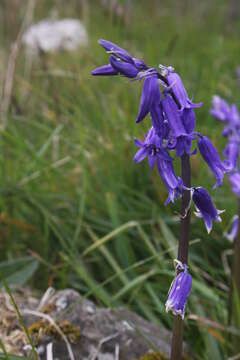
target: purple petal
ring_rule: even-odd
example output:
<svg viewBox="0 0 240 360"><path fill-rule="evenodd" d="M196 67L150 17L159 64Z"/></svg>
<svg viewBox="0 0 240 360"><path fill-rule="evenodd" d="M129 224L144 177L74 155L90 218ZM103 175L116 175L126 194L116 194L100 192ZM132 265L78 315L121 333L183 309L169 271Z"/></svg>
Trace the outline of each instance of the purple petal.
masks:
<svg viewBox="0 0 240 360"><path fill-rule="evenodd" d="M239 129L240 125L240 116L236 105L234 103L231 108L231 111L229 116L229 120L232 126L233 126L237 129Z"/></svg>
<svg viewBox="0 0 240 360"><path fill-rule="evenodd" d="M190 134L194 132L195 130L196 121L195 117L195 113L193 109L184 109L182 113L182 121L185 129L188 134Z"/></svg>
<svg viewBox="0 0 240 360"><path fill-rule="evenodd" d="M167 313L169 311L170 311L175 315L180 315L183 319L184 317L186 305L189 296L191 291L192 285L192 278L190 274L188 272L185 268L184 272L180 272L176 277L173 282L170 288L168 298L166 304L165 304Z"/></svg>
<svg viewBox="0 0 240 360"><path fill-rule="evenodd" d="M232 186L232 190L239 198L240 196L240 174L239 172L236 172L231 174L230 173L229 178L230 182Z"/></svg>
<svg viewBox="0 0 240 360"><path fill-rule="evenodd" d="M237 165L237 161L239 156L239 146L238 142L232 141L230 141L226 147L223 152L224 156L226 157L229 164L228 165L231 171L235 169Z"/></svg>
<svg viewBox="0 0 240 360"><path fill-rule="evenodd" d="M169 193L169 196L166 203L167 205L170 201L174 202L175 199L180 195L182 186L183 185L182 180L182 179L176 176L173 166L172 161L169 161L164 159L158 158L157 161L158 170L161 177Z"/></svg>
<svg viewBox="0 0 240 360"><path fill-rule="evenodd" d="M144 62L143 60L140 60L136 58L133 58L134 63L137 69L140 70L147 70L148 68L148 67Z"/></svg>
<svg viewBox="0 0 240 360"><path fill-rule="evenodd" d="M226 117L224 113L218 110L212 109L211 111L210 109L210 114L218 120L223 121L227 120L226 119Z"/></svg>
<svg viewBox="0 0 240 360"><path fill-rule="evenodd" d="M216 149L209 139L205 136L199 135L198 142L198 147L201 154L201 155L215 176L216 178L216 183L214 187L222 185L223 178L225 173L228 169L227 168L221 160L219 155Z"/></svg>
<svg viewBox="0 0 240 360"><path fill-rule="evenodd" d="M164 137L164 120L162 110L162 108L160 104L156 103L155 105L154 103L150 110L151 117L152 121L152 125L154 128L156 132L160 137Z"/></svg>
<svg viewBox="0 0 240 360"><path fill-rule="evenodd" d="M203 218L208 232L210 232L212 228L212 221L217 221L217 222L221 221L220 214L222 211L217 210L214 204L213 203L211 198L207 190L202 187L198 187L193 189L193 193L192 198L197 209L197 213L196 215Z"/></svg>
<svg viewBox="0 0 240 360"><path fill-rule="evenodd" d="M226 121L229 119L230 111L231 113L230 107L227 102L216 95L214 95L212 101L212 107L210 111L211 115L215 117L217 119L221 121Z"/></svg>
<svg viewBox="0 0 240 360"><path fill-rule="evenodd" d="M203 213L203 217L204 221L208 234L210 233L212 229L213 223L212 219L210 215L206 213Z"/></svg>
<svg viewBox="0 0 240 360"><path fill-rule="evenodd" d="M158 104L160 101L160 92L158 80L156 76L152 76L145 79L144 82L142 90L142 94L140 104L139 111L136 122L138 123L142 121L146 116L150 110L153 104Z"/></svg>
<svg viewBox="0 0 240 360"><path fill-rule="evenodd" d="M196 187L198 188L194 188L193 195L193 200L197 208L202 214L205 213L209 213L212 218L216 219L218 214L217 215L217 210L212 201L210 195L207 191L207 190L202 187Z"/></svg>
<svg viewBox="0 0 240 360"><path fill-rule="evenodd" d="M91 74L95 76L106 76L117 75L118 73L119 72L110 65L112 64L106 64L108 65L104 65L96 68L97 69L92 70Z"/></svg>
<svg viewBox="0 0 240 360"><path fill-rule="evenodd" d="M110 56L109 60L111 65L116 71L125 76L131 78L135 78L137 75L139 71L133 64L125 62L122 61L113 56Z"/></svg>
<svg viewBox="0 0 240 360"><path fill-rule="evenodd" d="M180 77L177 73L173 72L170 72L167 77L168 82L173 92L180 104L182 109L191 107L188 103L188 95Z"/></svg>
<svg viewBox="0 0 240 360"><path fill-rule="evenodd" d="M228 233L225 232L224 235L228 240L232 242L234 241L236 237L238 232L239 218L237 215L235 215L232 220L232 224L231 231Z"/></svg>
<svg viewBox="0 0 240 360"><path fill-rule="evenodd" d="M185 128L184 128L180 113L177 106L175 102L170 95L167 95L161 102L163 109L164 112L167 118L169 125L169 126L172 131L173 136L177 138L178 137L183 135L187 135Z"/></svg>
<svg viewBox="0 0 240 360"><path fill-rule="evenodd" d="M177 138L176 148L175 146L177 156L180 157L185 153L189 154L190 155L192 154L191 150L192 144L192 136L181 136Z"/></svg>
<svg viewBox="0 0 240 360"><path fill-rule="evenodd" d="M103 39L99 39L99 43L106 51L110 51L117 55L121 60L131 63L135 63L134 62L130 54L124 49L123 49L117 45L112 42Z"/></svg>
<svg viewBox="0 0 240 360"><path fill-rule="evenodd" d="M135 155L134 157L134 161L137 163L138 163L145 159L148 154L148 152L146 148L144 147L140 149L139 149Z"/></svg>
<svg viewBox="0 0 240 360"><path fill-rule="evenodd" d="M135 138L134 141L136 146L141 147L145 146L144 145L144 142L141 141Z"/></svg>
<svg viewBox="0 0 240 360"><path fill-rule="evenodd" d="M151 154L148 158L149 166L152 171L154 167L156 162L156 156L151 156Z"/></svg>

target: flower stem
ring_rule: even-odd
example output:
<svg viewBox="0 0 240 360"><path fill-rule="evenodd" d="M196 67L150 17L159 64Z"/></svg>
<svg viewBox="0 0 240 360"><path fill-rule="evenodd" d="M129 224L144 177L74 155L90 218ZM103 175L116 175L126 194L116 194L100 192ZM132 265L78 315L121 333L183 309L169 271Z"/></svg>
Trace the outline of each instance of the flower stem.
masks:
<svg viewBox="0 0 240 360"><path fill-rule="evenodd" d="M182 263L187 264L188 260L188 252L190 229L190 221L191 213L189 208L187 215L185 216L185 212L188 207L190 200L190 191L184 190L182 199L181 212L182 217L181 222L180 234L178 252L178 258ZM183 319L179 316L175 316L174 319L172 340L171 351L171 360L180 360L182 356L183 332ZM190 158L188 154L184 153L181 159L181 166L182 178L185 186L189 188L191 187L191 173Z"/></svg>
<svg viewBox="0 0 240 360"><path fill-rule="evenodd" d="M240 273L240 226L238 226L238 232L234 242L234 253L232 271L232 294L231 298L232 302L231 316L232 320L232 325L234 325L238 330L240 327ZM239 338L235 337L234 337L233 341L234 351L239 352L240 350L240 345ZM239 220L240 218L240 199L238 199L238 210Z"/></svg>

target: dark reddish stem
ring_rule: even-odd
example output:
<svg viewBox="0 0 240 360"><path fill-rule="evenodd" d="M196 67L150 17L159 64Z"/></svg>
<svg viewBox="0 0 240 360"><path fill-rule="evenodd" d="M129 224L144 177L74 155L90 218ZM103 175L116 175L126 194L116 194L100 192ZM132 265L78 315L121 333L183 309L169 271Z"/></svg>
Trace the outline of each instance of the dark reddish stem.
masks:
<svg viewBox="0 0 240 360"><path fill-rule="evenodd" d="M182 217L181 222L180 234L178 252L178 258L182 263L187 264L188 262L188 252L190 232L190 221L191 213L189 208L187 215L185 214L189 204L190 200L190 191L184 190L182 199L181 212ZM180 360L182 357L183 333L183 319L179 316L175 316L174 318L173 333L172 337L171 354L170 360ZM182 179L186 187L191 188L191 174L190 157L185 153L181 158L181 163Z"/></svg>
<svg viewBox="0 0 240 360"><path fill-rule="evenodd" d="M231 300L232 304L231 315L231 322L238 330L240 327L239 311L240 301L240 226L238 226L238 232L234 242L234 254L233 258L232 275L232 289ZM240 350L240 344L239 339L238 337L234 337L233 341L234 349L238 354ZM239 223L240 221L240 199L238 199L238 209Z"/></svg>

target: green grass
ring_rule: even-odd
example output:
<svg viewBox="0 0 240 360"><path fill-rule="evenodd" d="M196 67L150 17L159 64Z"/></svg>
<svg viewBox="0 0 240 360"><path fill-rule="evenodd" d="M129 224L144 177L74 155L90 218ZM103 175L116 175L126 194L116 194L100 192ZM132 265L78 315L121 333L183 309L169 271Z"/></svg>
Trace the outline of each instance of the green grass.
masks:
<svg viewBox="0 0 240 360"><path fill-rule="evenodd" d="M151 174L147 164L135 165L132 159L136 150L133 140L134 136L142 137L149 125L149 118L140 126L135 124L141 89L141 84L121 78L91 78L90 71L95 67L107 62L107 56L97 43L97 38L106 38L119 44L154 67L160 63L174 66L181 75L188 91L194 94L194 99L205 103L197 112L197 129L212 138L219 150L223 149L224 141L221 137L221 126L209 114L212 95L218 93L230 101L239 103L240 95L235 73L240 60L239 53L239 24L228 25L228 1L181 1L143 1L136 1L130 26L115 23L103 11L96 1L92 1L89 10L88 27L90 43L88 48L75 53L44 56L33 66L30 76L26 78L24 53L19 57L13 91L14 101L10 110L7 129L1 134L0 166L1 218L0 259L14 264L16 258L31 255L26 266L33 266L34 257L40 265L30 283L44 289L50 284L58 288L73 287L100 304L115 306L124 304L155 323L161 323L170 328L172 324L172 316L165 313L164 306L168 289L173 277L172 260L176 255L179 226L178 216L179 204L167 207L163 205L167 194L156 171ZM210 190L219 209L226 209L222 224L215 224L213 232L208 236L201 220L192 217L190 257L190 267L194 278L193 289L189 304L189 312L216 323L227 325L227 291L223 285L228 285L228 280L223 267L222 252L232 246L223 238L223 231L236 211L236 203L226 179L222 188L213 193L214 178L198 155L192 158L193 184L205 186ZM224 359L231 346L228 342L227 330L223 331L195 320L186 320L185 336L199 359ZM41 1L35 13L36 20L47 16L54 1ZM70 1L71 6L58 6L60 16L80 16L74 1ZM9 44L18 28L6 32L3 44ZM24 267L20 270L28 280ZM61 69L63 76L56 75Z"/></svg>

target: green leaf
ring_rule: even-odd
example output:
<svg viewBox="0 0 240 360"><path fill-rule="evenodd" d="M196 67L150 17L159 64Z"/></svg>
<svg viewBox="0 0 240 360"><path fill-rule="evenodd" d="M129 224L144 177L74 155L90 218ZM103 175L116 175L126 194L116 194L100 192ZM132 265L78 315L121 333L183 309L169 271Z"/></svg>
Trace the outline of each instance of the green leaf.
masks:
<svg viewBox="0 0 240 360"><path fill-rule="evenodd" d="M39 264L38 260L32 257L24 257L15 260L5 261L0 263L0 271L3 275L9 285L24 285L33 275L37 269L39 265ZM0 281L0 286L2 286L2 284Z"/></svg>
<svg viewBox="0 0 240 360"><path fill-rule="evenodd" d="M5 356L7 355L1 354L0 355L0 360L8 360L6 359L11 360L29 360L31 359L23 356L11 355L8 354L8 357Z"/></svg>

